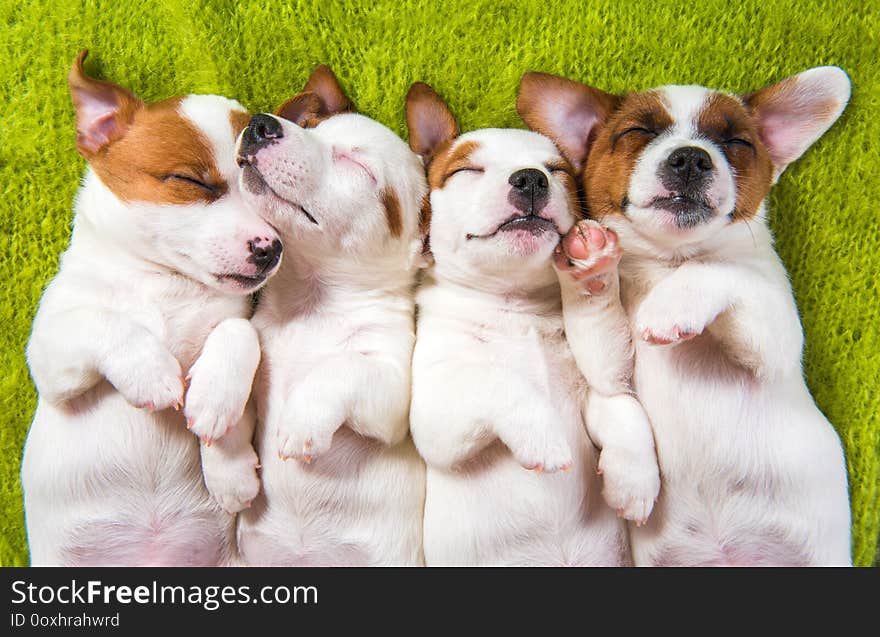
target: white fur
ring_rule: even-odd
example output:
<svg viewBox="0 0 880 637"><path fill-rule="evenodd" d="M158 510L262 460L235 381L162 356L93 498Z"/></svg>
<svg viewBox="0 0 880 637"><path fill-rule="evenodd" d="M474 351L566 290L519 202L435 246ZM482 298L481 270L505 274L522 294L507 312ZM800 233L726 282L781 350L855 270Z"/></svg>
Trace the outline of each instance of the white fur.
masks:
<svg viewBox="0 0 880 637"><path fill-rule="evenodd" d="M775 252L763 205L755 219L733 223L728 216L727 193L716 201L715 217L697 228L683 231L649 219L660 212L640 209L638 203L653 190L660 146L666 154L672 146L660 138L647 147L630 184L630 205L625 214L603 220L618 233L625 252L620 266L622 297L637 340L634 382L638 395L652 422L663 478L661 497L646 527L630 529L635 564L676 565L837 565L850 564L850 523L845 462L836 432L815 405L804 381L801 365L803 338L796 306L784 267ZM661 90L677 123L665 137L712 150L712 146L695 135L682 135L700 102L698 88L667 87ZM809 129L810 139L800 138L795 145L803 152L839 115L848 95L848 89L840 92L841 105L830 121L818 122ZM712 152L717 178L727 181L728 165ZM658 341L672 341L668 346L651 344Z"/></svg>
<svg viewBox="0 0 880 637"><path fill-rule="evenodd" d="M412 565L422 563L421 525L424 490L424 467L407 433L411 359L414 340L413 289L421 242L417 227L420 202L427 189L420 160L389 129L359 114L339 114L306 131L283 119L284 136L251 157L266 186L251 195L255 204L282 235L288 253L280 272L265 289L253 320L263 347L263 358L254 392L259 415L256 441L262 464L263 491L253 509L239 518L239 548L246 563L281 565ZM399 238L391 235L380 197L384 188L392 188L400 201L403 227ZM312 214L317 223L308 220L301 207Z"/></svg>
<svg viewBox="0 0 880 637"><path fill-rule="evenodd" d="M418 337L414 355L411 428L416 445L428 464L424 533L427 564L620 565L629 560L624 527L600 497L599 466L613 483L607 495L629 507L633 483L645 478L642 472L627 474L642 458L628 454L625 430L631 418L640 419L651 450L647 480L655 485L648 501L656 495L657 475L649 428L637 402L628 395L591 395L565 339L559 282L551 263L552 251L576 220L562 182L546 168L561 157L548 138L524 131L487 129L462 135L455 143L478 142L469 162L483 171L458 173L432 192L431 246L435 261L418 291ZM549 181L549 202L536 213L554 222L557 229L536 235L518 230L493 233L506 219L524 214L508 203L509 175L524 167L544 171ZM578 320L582 326L600 324L604 310L597 305L585 310ZM616 354L624 360L629 355L628 342ZM603 448L598 463L593 443Z"/></svg>
<svg viewBox="0 0 880 637"><path fill-rule="evenodd" d="M216 438L233 424L237 433L226 437L250 439L254 416L244 408L259 353L252 327L245 319L250 313L246 291L217 280L213 274L247 270L245 241L252 236L275 237L274 231L245 207L237 191L238 167L222 159L219 163L230 192L212 204L171 207L121 201L89 169L76 199L74 227L69 248L62 256L60 271L43 294L28 347L28 363L40 396L25 448L21 474L32 564L213 565L233 558L233 517L214 502L203 480L198 439L186 430L184 415L170 408L186 401L186 415ZM248 444L226 455L226 438L203 450L209 489L225 509L235 511L254 496L259 485L254 468L257 458ZM230 108L245 110L235 102L212 96L191 96L184 99L180 109L211 141L215 157L234 156L234 136L229 120ZM190 392L184 397L184 374L191 374Z"/></svg>

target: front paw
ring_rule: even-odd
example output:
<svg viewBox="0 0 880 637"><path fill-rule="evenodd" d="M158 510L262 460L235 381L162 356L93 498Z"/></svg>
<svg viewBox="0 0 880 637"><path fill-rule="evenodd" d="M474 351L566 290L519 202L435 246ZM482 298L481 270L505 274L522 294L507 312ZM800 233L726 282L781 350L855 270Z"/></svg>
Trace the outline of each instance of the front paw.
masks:
<svg viewBox="0 0 880 637"><path fill-rule="evenodd" d="M127 401L136 407L148 409L152 412L159 411L172 407L177 410L182 406L185 384L179 363L175 357L163 347L148 343L129 344L124 351L117 352L115 359L107 361L104 366L104 374L107 379Z"/></svg>
<svg viewBox="0 0 880 637"><path fill-rule="evenodd" d="M660 489L659 469L654 455L639 454L606 447L600 454L598 472L603 477L604 487L602 493L607 504L617 512L618 516L634 522L639 526L646 522L652 510Z"/></svg>
<svg viewBox="0 0 880 637"><path fill-rule="evenodd" d="M187 427L207 445L220 438L241 419L251 391L252 378L242 378L224 361L215 358L207 360L204 354L195 363L189 373L190 383L187 391L184 413L187 423Z"/></svg>
<svg viewBox="0 0 880 637"><path fill-rule="evenodd" d="M246 455L232 459L219 457L214 461L206 460L203 454L203 470L206 487L211 495L222 509L228 513L234 514L250 507L260 490L260 481L257 470L259 465L256 454L252 452Z"/></svg>
<svg viewBox="0 0 880 637"><path fill-rule="evenodd" d="M648 294L637 310L635 320L635 329L637 337L653 345L674 345L694 338L703 333L709 323L714 320L715 315L702 306L701 298L687 290L670 288L661 283Z"/></svg>
<svg viewBox="0 0 880 637"><path fill-rule="evenodd" d="M604 227L592 220L582 220L572 227L561 241L555 252L554 261L557 271L562 282L568 281L577 284L583 290L592 295L599 294L607 289L613 277L617 276L617 267L621 257L618 235L612 230Z"/></svg>
<svg viewBox="0 0 880 637"><path fill-rule="evenodd" d="M566 440L561 436L554 436L547 432L541 433L535 432L531 435L522 437L508 446L516 459L524 468L539 473L554 473L558 471L567 471L572 465L572 452Z"/></svg>
<svg viewBox="0 0 880 637"><path fill-rule="evenodd" d="M335 433L344 422L345 416L340 406L317 399L311 392L299 391L291 396L276 430L279 457L285 460L292 458L308 464L329 450Z"/></svg>

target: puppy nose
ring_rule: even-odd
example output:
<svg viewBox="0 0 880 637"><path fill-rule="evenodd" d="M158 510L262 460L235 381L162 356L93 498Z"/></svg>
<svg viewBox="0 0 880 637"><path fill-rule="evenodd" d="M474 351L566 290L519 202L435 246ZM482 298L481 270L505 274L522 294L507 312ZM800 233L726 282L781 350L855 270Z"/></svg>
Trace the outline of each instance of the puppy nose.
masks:
<svg viewBox="0 0 880 637"><path fill-rule="evenodd" d="M549 198L549 185L545 173L540 170L530 168L519 170L511 174L508 181L512 187L507 200L517 209L528 214L534 214L545 206Z"/></svg>
<svg viewBox="0 0 880 637"><path fill-rule="evenodd" d="M279 239L271 240L267 238L255 238L247 242L248 248L251 255L247 260L256 266L258 274L264 274L272 270L279 262L282 252L282 245Z"/></svg>
<svg viewBox="0 0 880 637"><path fill-rule="evenodd" d="M257 114L252 117L243 134L242 143L242 153L252 153L269 144L275 140L283 137L283 128L281 123L273 117L265 114Z"/></svg>
<svg viewBox="0 0 880 637"><path fill-rule="evenodd" d="M546 175L540 170L530 168L516 171L509 178L509 184L514 188L524 194L528 194L533 193L537 194L542 191L546 191L548 187L548 181Z"/></svg>
<svg viewBox="0 0 880 637"><path fill-rule="evenodd" d="M706 151L701 148L695 147L681 147L670 153L666 161L673 174L686 181L703 179L712 171L713 165L710 155Z"/></svg>

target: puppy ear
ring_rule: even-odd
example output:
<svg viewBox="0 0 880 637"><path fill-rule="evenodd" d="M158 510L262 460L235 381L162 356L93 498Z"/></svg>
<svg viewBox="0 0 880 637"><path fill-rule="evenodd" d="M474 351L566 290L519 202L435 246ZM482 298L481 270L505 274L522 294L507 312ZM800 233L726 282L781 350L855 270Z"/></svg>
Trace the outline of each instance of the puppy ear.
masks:
<svg viewBox="0 0 880 637"><path fill-rule="evenodd" d="M299 126L306 127L313 121L320 116L322 108L322 103L319 97L313 93L308 92L299 94L284 102L275 112L275 114L293 122Z"/></svg>
<svg viewBox="0 0 880 637"><path fill-rule="evenodd" d="M552 139L578 173L582 170L596 131L606 120L619 104L619 97L581 83L545 73L529 72L522 77L518 92L516 107L519 115L529 128Z"/></svg>
<svg viewBox="0 0 880 637"><path fill-rule="evenodd" d="M420 82L416 82L410 88L406 97L406 118L409 135L409 145L414 152L422 157L427 164L440 146L449 140L458 136L460 132L458 125L449 107L430 85Z"/></svg>
<svg viewBox="0 0 880 637"><path fill-rule="evenodd" d="M130 91L111 82L94 79L86 74L83 65L84 61L88 54L88 50L82 50L75 60L68 77L68 81L76 114L77 149L87 159L92 157L109 144L119 139L124 135L131 123L137 110L143 106L143 102L134 96Z"/></svg>
<svg viewBox="0 0 880 637"><path fill-rule="evenodd" d="M303 90L304 93L312 93L318 97L321 103L320 117L339 113L356 111L355 105L345 94L336 76L328 66L320 64L312 72Z"/></svg>
<svg viewBox="0 0 880 637"><path fill-rule="evenodd" d="M774 182L788 165L797 159L832 126L845 109L851 94L851 83L846 73L838 67L826 66L811 69L749 94L743 98L757 123L760 137L767 148L774 165Z"/></svg>

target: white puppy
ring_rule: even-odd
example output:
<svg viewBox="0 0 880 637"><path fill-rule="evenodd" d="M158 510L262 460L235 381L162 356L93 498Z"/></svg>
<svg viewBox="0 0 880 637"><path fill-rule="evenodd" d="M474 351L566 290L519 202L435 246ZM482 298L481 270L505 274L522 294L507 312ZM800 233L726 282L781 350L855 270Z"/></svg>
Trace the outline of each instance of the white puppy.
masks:
<svg viewBox="0 0 880 637"><path fill-rule="evenodd" d="M669 86L621 97L546 74L527 74L521 83L518 110L531 127L554 138L574 162L585 166L582 175L590 214L617 231L624 253L620 268L622 299L637 340L634 385L653 425L664 483L661 497L647 527L631 531L635 563L662 565L789 565L849 564L850 560L850 521L845 463L836 432L815 405L804 382L801 365L803 336L791 287L767 226L765 199L773 182L840 117L851 93L848 78L838 67L815 68L743 97L694 86Z"/></svg>
<svg viewBox="0 0 880 637"><path fill-rule="evenodd" d="M295 565L352 565L417 564L421 562L421 522L424 493L424 467L408 435L411 360L414 341L414 281L421 254L419 211L427 189L421 163L402 140L386 127L356 112L329 68L318 66L302 93L282 105L277 116L255 115L239 141L239 160L244 166L243 185L248 197L280 232L289 252L283 267L263 293L253 321L258 330L264 354L254 392L258 413L257 445L262 464L263 494L239 524L239 544L243 558L250 564Z"/></svg>
<svg viewBox="0 0 880 637"><path fill-rule="evenodd" d="M578 219L577 194L572 169L547 137L520 130L484 129L458 136L458 126L445 103L427 84L413 84L406 102L412 147L429 162L430 208L430 243L435 265L427 271L417 296L419 315L413 366L412 436L428 465L424 531L427 564L620 565L629 561L624 524L602 500L597 469L604 474L606 500L622 514L641 521L648 515L660 485L649 425L639 404L624 388L632 352L621 307L611 294L596 302L573 285L569 272L559 274L571 294L571 321L584 331L600 330L610 342L586 354L599 387L609 394L591 393L566 342L559 281L551 260L560 238ZM598 276L616 279L617 248L596 223L581 228L602 238L604 243L577 255Z"/></svg>
<svg viewBox="0 0 880 637"><path fill-rule="evenodd" d="M91 565L214 565L233 557L233 518L211 499L203 481L198 439L186 430L182 407L187 373L191 378L184 411L192 429L208 444L236 424L231 433L203 452L207 481L224 508L234 513L257 494L256 456L249 445L254 416L245 409L259 355L257 336L247 319L250 312L248 296L276 270L282 246L273 229L246 208L239 194L234 141L249 116L237 102L214 96L185 96L147 105L120 86L88 77L83 71L84 50L74 64L69 80L76 111L77 147L91 164L77 197L71 245L62 256L60 271L43 293L26 355L40 398L24 451L22 481L32 564Z"/></svg>

